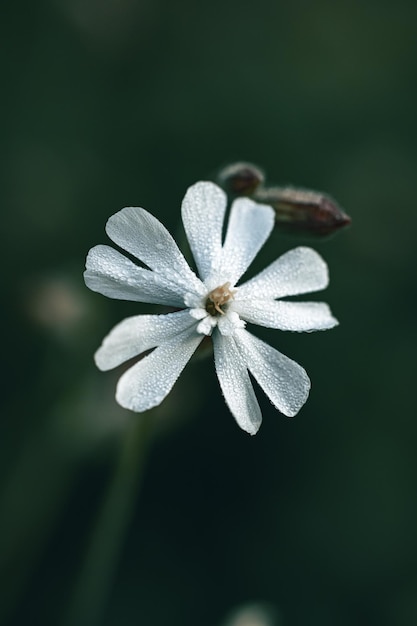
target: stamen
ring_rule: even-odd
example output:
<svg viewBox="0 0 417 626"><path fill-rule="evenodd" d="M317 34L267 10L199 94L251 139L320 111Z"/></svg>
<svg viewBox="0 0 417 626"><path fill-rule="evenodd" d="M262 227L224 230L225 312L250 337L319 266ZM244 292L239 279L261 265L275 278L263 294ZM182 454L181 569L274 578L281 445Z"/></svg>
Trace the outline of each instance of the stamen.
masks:
<svg viewBox="0 0 417 626"><path fill-rule="evenodd" d="M225 304L231 300L236 292L236 290L230 289L230 282L226 282L226 283L214 289L207 295L206 306L206 310L210 315L215 316L218 314L223 315L225 314L221 307Z"/></svg>

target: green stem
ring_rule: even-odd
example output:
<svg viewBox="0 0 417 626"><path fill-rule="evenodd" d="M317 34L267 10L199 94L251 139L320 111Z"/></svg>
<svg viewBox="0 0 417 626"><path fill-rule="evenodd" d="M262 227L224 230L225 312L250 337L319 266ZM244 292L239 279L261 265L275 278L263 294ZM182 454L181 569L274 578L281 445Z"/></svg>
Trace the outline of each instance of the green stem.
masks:
<svg viewBox="0 0 417 626"><path fill-rule="evenodd" d="M130 521L136 494L142 477L151 434L152 412L145 415L136 415L126 431L117 464L95 526L80 575L76 584L72 602L63 626L95 626L100 623L111 587L128 525Z"/></svg>

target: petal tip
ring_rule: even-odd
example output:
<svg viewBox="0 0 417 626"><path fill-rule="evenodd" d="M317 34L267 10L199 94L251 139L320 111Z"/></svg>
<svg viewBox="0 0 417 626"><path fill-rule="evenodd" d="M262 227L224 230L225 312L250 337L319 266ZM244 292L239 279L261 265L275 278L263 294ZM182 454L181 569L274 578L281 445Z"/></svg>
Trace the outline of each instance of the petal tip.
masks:
<svg viewBox="0 0 417 626"><path fill-rule="evenodd" d="M103 346L101 346L95 353L93 358L96 366L100 371L107 371L113 368L113 366L108 363L108 360L105 353L103 353Z"/></svg>
<svg viewBox="0 0 417 626"><path fill-rule="evenodd" d="M227 195L223 189L211 181L198 181L187 188L182 204L182 209L183 213L187 211L190 205L201 202L204 198L204 204L208 206L211 202L216 206L226 207L227 201Z"/></svg>
<svg viewBox="0 0 417 626"><path fill-rule="evenodd" d="M237 424L241 430L242 430L251 436L252 436L256 435L259 430L260 426L261 426L262 420L258 422L254 423L250 423L248 422L244 424L237 420L237 419L234 415Z"/></svg>
<svg viewBox="0 0 417 626"><path fill-rule="evenodd" d="M339 321L334 317L332 315L331 320L331 326L329 326L329 329L334 328L340 325Z"/></svg>

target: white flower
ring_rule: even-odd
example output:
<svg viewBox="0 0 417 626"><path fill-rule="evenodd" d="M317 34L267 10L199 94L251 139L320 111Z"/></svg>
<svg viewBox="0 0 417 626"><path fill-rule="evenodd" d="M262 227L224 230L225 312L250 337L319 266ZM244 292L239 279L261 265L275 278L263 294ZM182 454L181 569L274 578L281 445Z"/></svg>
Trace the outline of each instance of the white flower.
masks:
<svg viewBox="0 0 417 626"><path fill-rule="evenodd" d="M287 416L295 416L308 397L310 380L302 367L244 329L247 322L281 330L308 331L329 329L338 324L325 303L282 301L282 297L298 295L324 289L328 283L328 266L315 251L306 247L298 247L286 253L252 279L240 285L239 281L271 233L274 223L274 211L268 206L258 204L247 198L238 198L232 205L227 231L223 243L222 232L227 201L225 193L212 182L199 182L188 189L182 204L182 220L200 278L190 268L171 235L158 220L142 208L125 208L111 217L106 226L107 234L116 244L147 266L140 267L110 246L100 245L90 250L86 263L85 282L90 289L112 298L172 306L181 310L163 315L140 315L125 319L110 332L94 356L100 370L108 370L151 349L155 349L120 376L115 399L124 407L140 413L160 404L170 391L188 361L205 336L212 335L216 372L227 404L240 427L254 435L261 424L262 416L249 376L250 372L276 408Z"/></svg>

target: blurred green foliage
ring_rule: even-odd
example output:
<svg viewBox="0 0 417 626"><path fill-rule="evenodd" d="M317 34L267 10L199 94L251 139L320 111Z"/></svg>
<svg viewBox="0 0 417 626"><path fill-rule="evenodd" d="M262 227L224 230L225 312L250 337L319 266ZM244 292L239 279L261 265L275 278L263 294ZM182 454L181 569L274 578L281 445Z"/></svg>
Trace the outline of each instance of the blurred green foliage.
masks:
<svg viewBox="0 0 417 626"><path fill-rule="evenodd" d="M23 0L2 6L2 158L1 181L3 280L3 402L1 426L1 558L4 571L0 619L5 625L138 625L218 626L241 604L268 603L284 626L414 626L417 622L417 426L415 404L416 209L417 131L416 3L410 0L361 2L318 0L195 3L190 0ZM269 182L319 189L333 195L353 218L353 227L328 240L311 242L330 264L331 284L324 297L341 323L335 331L306 335L261 331L270 343L305 366L313 382L310 399L296 420L282 417L260 395L265 421L255 439L240 431L223 403L211 360L191 362L164 404L153 412L154 426L143 472L120 497L115 472L129 430L147 418L121 410L113 399L118 373L99 374L92 361L93 352L113 323L150 307L108 300L84 288L82 274L86 252L94 244L107 242L103 227L108 217L125 205L142 205L180 234L179 207L186 188L197 180L213 178L218 167L237 160L253 161L267 170ZM85 564L100 532L97 521L109 500L115 516L126 511L114 543L113 568L98 595L95 619L79 598L94 596L95 577ZM258 266L304 240L276 235L268 243Z"/></svg>

